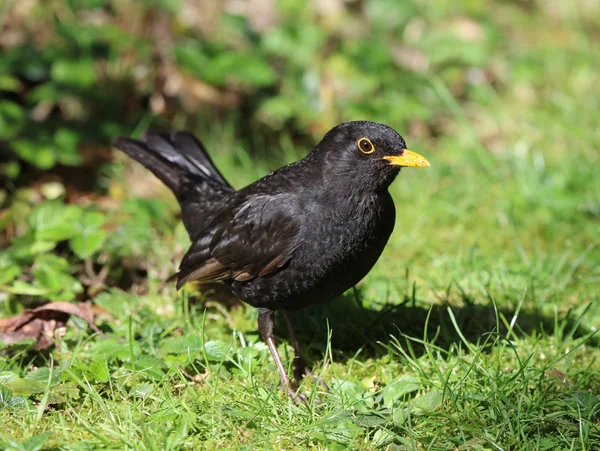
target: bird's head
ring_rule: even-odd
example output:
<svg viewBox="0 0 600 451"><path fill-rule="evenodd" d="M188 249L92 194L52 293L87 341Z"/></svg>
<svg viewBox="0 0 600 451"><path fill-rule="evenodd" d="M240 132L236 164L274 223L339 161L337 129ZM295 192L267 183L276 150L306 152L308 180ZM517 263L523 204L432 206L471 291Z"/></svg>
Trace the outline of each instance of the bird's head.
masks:
<svg viewBox="0 0 600 451"><path fill-rule="evenodd" d="M341 177L348 178L355 185L363 189L378 191L383 189L387 189L403 167L429 167L430 164L426 158L408 149L404 140L394 129L382 124L366 121L357 121L340 124L329 131L315 149L315 152L325 158L327 177Z"/></svg>

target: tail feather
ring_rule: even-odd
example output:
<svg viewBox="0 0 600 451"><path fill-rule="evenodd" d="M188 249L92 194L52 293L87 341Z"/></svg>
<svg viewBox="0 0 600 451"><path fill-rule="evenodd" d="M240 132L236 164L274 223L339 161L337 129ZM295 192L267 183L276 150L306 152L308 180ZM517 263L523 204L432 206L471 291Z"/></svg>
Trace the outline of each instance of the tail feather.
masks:
<svg viewBox="0 0 600 451"><path fill-rule="evenodd" d="M223 177L215 166L205 149L202 143L191 134L183 131L159 132L147 132L142 133L142 140L152 149L159 153L163 158L187 171L188 173L197 175L202 178L210 180L230 189L232 187Z"/></svg>
<svg viewBox="0 0 600 451"><path fill-rule="evenodd" d="M169 161L161 157L162 155L152 151L144 142L124 137L118 137L113 145L122 151L133 159L144 165L148 169L164 183L177 196L180 190L181 180L180 173L180 169Z"/></svg>
<svg viewBox="0 0 600 451"><path fill-rule="evenodd" d="M191 236L201 232L204 227L218 211L225 197L234 190L215 167L203 146L193 135L185 132L174 131L165 133L145 132L139 140L121 137L117 138L114 145L129 156L143 165L161 180L176 196L181 206L183 221Z"/></svg>
<svg viewBox="0 0 600 451"><path fill-rule="evenodd" d="M217 169L202 143L193 134L183 131L179 131L175 132L171 132L172 141L175 143L175 147L181 148L186 154L190 156L190 161L202 171L211 177L214 181L219 183L228 188L233 189L231 186Z"/></svg>
<svg viewBox="0 0 600 451"><path fill-rule="evenodd" d="M224 178L215 166L201 142L189 133L181 131L161 132L151 132L147 131L142 134L141 140L120 137L116 139L115 146L150 170L170 188L177 195L180 188L182 175L194 176L225 188L231 190L231 186Z"/></svg>

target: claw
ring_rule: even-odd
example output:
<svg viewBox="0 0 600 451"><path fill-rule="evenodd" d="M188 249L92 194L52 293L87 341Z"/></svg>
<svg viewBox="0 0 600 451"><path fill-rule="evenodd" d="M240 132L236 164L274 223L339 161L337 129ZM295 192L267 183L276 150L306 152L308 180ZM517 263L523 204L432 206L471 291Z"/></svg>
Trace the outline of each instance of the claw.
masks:
<svg viewBox="0 0 600 451"><path fill-rule="evenodd" d="M325 392L329 393L330 391L329 387L322 377L310 371L306 372L306 376L310 375L316 383L317 382L325 391Z"/></svg>
<svg viewBox="0 0 600 451"><path fill-rule="evenodd" d="M308 403L308 397L304 394L299 392L294 385L290 382L276 347L273 331L274 323L274 312L269 309L260 309L258 319L258 329L263 339L268 346L279 372L281 387L288 397L293 400L296 405L299 405ZM329 393L329 387L320 376L315 374L309 370L306 362L301 355L299 343L294 332L291 321L287 313L282 312L290 334L291 341L295 354L293 363L294 367L294 373L296 381L300 381L304 377L311 376L315 382L322 386L325 391Z"/></svg>

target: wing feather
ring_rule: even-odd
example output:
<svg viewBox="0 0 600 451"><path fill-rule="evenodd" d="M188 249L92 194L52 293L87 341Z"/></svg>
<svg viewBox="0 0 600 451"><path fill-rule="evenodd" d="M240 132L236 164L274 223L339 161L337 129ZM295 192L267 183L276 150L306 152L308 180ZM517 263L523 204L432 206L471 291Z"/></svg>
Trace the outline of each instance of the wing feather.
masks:
<svg viewBox="0 0 600 451"><path fill-rule="evenodd" d="M242 282L269 275L286 264L300 245L298 234L302 215L298 214L298 206L294 196L289 194L256 195L243 198L232 208L216 217L212 224L200 238L193 243L182 262L178 276L178 288L192 281L227 280Z"/></svg>

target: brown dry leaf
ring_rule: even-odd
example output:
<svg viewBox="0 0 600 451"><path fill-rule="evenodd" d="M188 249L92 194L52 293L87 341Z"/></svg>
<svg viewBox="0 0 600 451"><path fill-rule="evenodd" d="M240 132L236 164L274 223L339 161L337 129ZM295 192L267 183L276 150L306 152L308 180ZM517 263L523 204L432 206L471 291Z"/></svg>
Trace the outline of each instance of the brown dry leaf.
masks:
<svg viewBox="0 0 600 451"><path fill-rule="evenodd" d="M275 0L228 0L223 3L224 9L228 14L243 16L247 19L251 29L258 33L263 32L267 30L277 23L277 9Z"/></svg>
<svg viewBox="0 0 600 451"><path fill-rule="evenodd" d="M59 328L63 328L71 315L76 316L86 321L91 328L96 332L103 335L93 321L94 315L91 305L84 303L52 302L37 308L26 310L20 314L12 317L0 319L0 339L5 345L16 343L25 339L32 338L36 340L36 344L33 348L37 350L45 349L54 344L55 333Z"/></svg>
<svg viewBox="0 0 600 451"><path fill-rule="evenodd" d="M192 375L190 374L182 368L180 368L180 371L193 383L201 383L205 381L210 377L210 373L208 369L207 368L203 374L198 374Z"/></svg>
<svg viewBox="0 0 600 451"><path fill-rule="evenodd" d="M417 73L424 73L428 70L430 63L428 57L420 50L402 45L397 45L392 48L392 59L399 64Z"/></svg>
<svg viewBox="0 0 600 451"><path fill-rule="evenodd" d="M550 381L555 383L558 388L565 389L570 389L573 385L573 380L564 373L558 370L554 369L550 369L544 373L545 377Z"/></svg>
<svg viewBox="0 0 600 451"><path fill-rule="evenodd" d="M211 104L219 107L233 107L239 104L241 101L240 95L236 92L217 89L211 85L184 74L180 70L173 65L165 63L161 68L164 83L162 89L164 93L167 97L171 97L178 96L187 110L196 110L201 103Z"/></svg>
<svg viewBox="0 0 600 451"><path fill-rule="evenodd" d="M469 17L459 17L454 19L450 22L449 26L460 39L470 42L477 42L482 40L485 36L485 30L481 23Z"/></svg>

